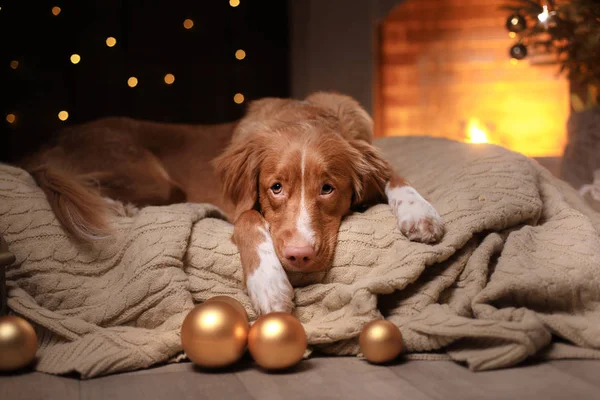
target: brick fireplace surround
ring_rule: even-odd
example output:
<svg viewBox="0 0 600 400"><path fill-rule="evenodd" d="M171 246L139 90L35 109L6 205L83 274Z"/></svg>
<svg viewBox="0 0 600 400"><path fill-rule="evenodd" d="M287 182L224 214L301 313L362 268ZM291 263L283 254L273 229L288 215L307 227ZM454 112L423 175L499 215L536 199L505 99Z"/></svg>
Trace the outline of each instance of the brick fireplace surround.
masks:
<svg viewBox="0 0 600 400"><path fill-rule="evenodd" d="M381 111L386 102L402 107L427 109L427 102L422 99L411 102L411 96L393 98L394 88L382 90L382 83L398 82L398 75L388 71L382 74L382 68L399 61L407 63L381 50L386 38L384 24L388 19L395 19L398 24L390 29L398 34L402 18L402 9L408 9L405 19L413 19L420 4L423 8L432 7L437 0L379 0L354 2L308 0L301 2L290 2L292 34L291 65L291 92L293 97L300 98L315 90L335 90L354 96L375 118L377 136L389 135L391 129L402 134L436 134L425 129L419 131L418 124L408 118L404 118L404 124ZM520 65L514 66L526 80L537 80L540 89L526 99L546 99L557 96L557 90L565 90L564 96L559 93L558 104L538 107L535 111L543 111L560 119L562 142L551 151L525 153L535 158L555 175L559 175L561 149L564 144L563 126L568 113L568 85L564 82L553 83L555 66L544 67L530 66L523 60ZM513 41L504 27L505 16L503 11L497 10L498 0L483 0L466 2L474 9L470 11L461 10L459 6L466 3L452 0L445 2L446 14L451 11L447 3L457 3L456 12L465 14L470 19L472 27L454 26L467 37L469 29L483 29L482 25L493 25L482 31L491 38L485 57L497 57L492 62L499 63L501 57L506 67L498 72L503 78L512 73L508 50ZM487 77L480 73L474 77L485 81L482 90L488 90L493 83L493 76ZM429 100L433 100L443 109L445 104L450 107L449 100L432 98L430 93L436 93L436 88L429 88ZM449 58L462 63L461 57L465 52L446 53ZM453 75L466 82L472 74L471 70ZM445 20L440 25L452 28L452 21ZM486 19L478 21L474 16L479 14ZM435 23L430 22L423 25L431 27ZM409 74L404 73L405 79L410 79ZM507 112L496 108L497 113ZM440 79L440 75L428 77ZM490 62L484 68L490 68Z"/></svg>

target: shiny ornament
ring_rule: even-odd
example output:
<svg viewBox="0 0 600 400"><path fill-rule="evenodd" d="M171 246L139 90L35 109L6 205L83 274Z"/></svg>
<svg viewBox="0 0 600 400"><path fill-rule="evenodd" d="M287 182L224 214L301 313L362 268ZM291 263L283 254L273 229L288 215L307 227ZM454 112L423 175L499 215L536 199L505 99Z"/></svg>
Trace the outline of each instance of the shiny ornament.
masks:
<svg viewBox="0 0 600 400"><path fill-rule="evenodd" d="M517 14L514 14L509 16L506 22L506 28L509 32L513 32L517 33L522 32L526 29L527 29L527 23L525 18L521 15Z"/></svg>
<svg viewBox="0 0 600 400"><path fill-rule="evenodd" d="M232 297L223 295L219 295L221 296L215 296L210 298L205 302L218 301L219 301L227 303L233 306L245 319L246 323L248 323L248 316L246 311L243 305L237 300Z"/></svg>
<svg viewBox="0 0 600 400"><path fill-rule="evenodd" d="M242 357L246 348L249 327L247 321L241 313L232 305L221 301L210 301L199 305L190 311L184 320L181 330L181 341L183 349L192 362L202 367L213 368L223 367L232 364Z"/></svg>
<svg viewBox="0 0 600 400"><path fill-rule="evenodd" d="M307 347L307 339L305 331L300 321L288 313L278 312L272 312L264 315L258 318L250 329L248 337L248 348L251 355L258 365L266 369L273 370L283 369L291 367L298 363L302 359Z"/></svg>
<svg viewBox="0 0 600 400"><path fill-rule="evenodd" d="M543 11L538 15L538 19L540 23L546 30L557 27L559 21L557 15L556 11L550 11L548 5L543 5Z"/></svg>
<svg viewBox="0 0 600 400"><path fill-rule="evenodd" d="M368 323L364 326L359 337L359 343L361 351L366 359L370 362L379 364L389 362L395 359L403 351L403 341L402 336L398 327L392 323L386 320L376 320Z"/></svg>
<svg viewBox="0 0 600 400"><path fill-rule="evenodd" d="M527 55L528 52L526 46L522 44L517 44L513 46L512 46L510 50L510 56L515 59L520 60L524 59Z"/></svg>
<svg viewBox="0 0 600 400"><path fill-rule="evenodd" d="M33 361L37 350L37 336L34 329L29 322L22 318L17 316L2 316L0 319L0 371L14 371L27 366Z"/></svg>

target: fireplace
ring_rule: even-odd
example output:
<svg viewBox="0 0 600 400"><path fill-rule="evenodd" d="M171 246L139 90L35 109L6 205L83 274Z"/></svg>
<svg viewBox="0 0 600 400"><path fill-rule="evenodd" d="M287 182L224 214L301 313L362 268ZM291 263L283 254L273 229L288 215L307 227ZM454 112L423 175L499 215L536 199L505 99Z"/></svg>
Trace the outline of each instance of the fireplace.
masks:
<svg viewBox="0 0 600 400"><path fill-rule="evenodd" d="M562 155L566 139L566 124L569 114L569 81L558 73L558 67L543 56L532 54L520 61L510 58L509 49L515 42L505 27L507 12L499 9L502 0L407 0L398 4L381 22L375 52L379 55L376 67L374 114L377 136L428 135L475 143L494 143L533 157L553 157Z"/></svg>

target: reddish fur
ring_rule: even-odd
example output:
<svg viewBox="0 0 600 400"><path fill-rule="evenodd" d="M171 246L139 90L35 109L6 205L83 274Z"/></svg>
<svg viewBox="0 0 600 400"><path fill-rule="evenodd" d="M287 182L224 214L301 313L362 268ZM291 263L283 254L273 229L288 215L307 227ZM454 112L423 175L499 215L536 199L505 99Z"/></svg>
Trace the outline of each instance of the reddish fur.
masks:
<svg viewBox="0 0 600 400"><path fill-rule="evenodd" d="M410 184L403 178L399 176L395 175L393 175L389 182L390 188L396 188L406 186L410 186Z"/></svg>
<svg viewBox="0 0 600 400"><path fill-rule="evenodd" d="M301 177L300 162L303 149L306 155L305 178L306 204L315 238L315 257L304 270L315 270L327 267L332 263L340 220L353 208L385 201L385 184L394 177L392 168L372 145L372 120L356 101L346 96L329 93L315 93L304 101L268 98L251 103L246 116L237 123L211 126L200 126L154 123L121 118L109 118L78 126L63 132L57 144L23 162L22 166L32 173L47 195L58 219L75 237L86 240L103 236L109 231L104 216L111 210L101 195L140 206L167 204L183 201L215 203L230 214L235 222L234 238L239 247L243 262L250 269L257 264L255 241L244 238L248 233L267 223L278 255L285 265L283 254L285 247L300 241L295 224L299 213ZM269 189L275 179L285 183L286 196L277 199ZM224 197L214 187L214 176L206 167L214 153L221 153L212 162ZM331 196L320 196L319 191L324 183L331 184L336 188ZM254 209L253 218L239 219L240 215ZM96 176L96 186L84 181L86 176Z"/></svg>
<svg viewBox="0 0 600 400"><path fill-rule="evenodd" d="M403 179L394 175L392 167L371 144L373 123L368 114L352 98L332 93L315 93L302 101L268 98L252 102L244 118L235 123L210 126L156 123L122 118L108 118L77 126L62 132L56 143L19 164L31 173L45 193L59 221L76 238L88 241L111 234L107 216L118 211L104 197L138 206L170 204L185 201L215 204L226 212L234 223L233 240L239 249L245 283L255 308L261 312L292 311L293 291L281 266L290 271L317 271L332 265L341 220L350 211L386 201L385 191L388 181L393 188L407 184ZM335 188L332 193L322 192L324 183ZM281 192L275 193L272 189L274 182L281 183ZM437 237L434 233L414 236L418 238ZM260 266L261 274L254 274Z"/></svg>
<svg viewBox="0 0 600 400"><path fill-rule="evenodd" d="M57 218L74 238L86 241L102 238L111 233L105 217L111 212L111 205L100 197L105 197L139 206L170 204L185 201L215 203L228 212L232 208L224 201L215 186L214 173L207 167L214 154L221 152L226 145L236 124L202 125L168 124L133 120L128 118L106 118L69 128L60 133L56 142L17 164L30 172L46 194Z"/></svg>
<svg viewBox="0 0 600 400"><path fill-rule="evenodd" d="M82 176L77 177L47 165L42 165L30 170L31 174L47 196L49 202L58 220L68 231L72 232L80 238L89 240L110 235L110 230L106 222L107 205L95 188L90 184L91 180L84 180Z"/></svg>
<svg viewBox="0 0 600 400"><path fill-rule="evenodd" d="M268 232L268 225L260 213L254 210L248 210L241 214L237 219L234 226L233 242L241 249L256 249L264 240L260 227ZM258 266L260 261L256 251L240 251L241 262L243 269L244 282L246 281L246 277L254 271Z"/></svg>
<svg viewBox="0 0 600 400"><path fill-rule="evenodd" d="M307 245L299 239L296 224L300 210L301 172L302 151L306 154L305 176L306 206L311 220L315 238L314 248L317 255L301 270L306 271L323 269L332 264L341 219L354 207L385 201L385 185L393 175L392 168L371 144L372 122L367 113L352 99L336 94L316 93L303 102L278 99L263 99L251 105L247 115L240 123L235 132L230 145L213 163L223 184L224 194L235 204L235 218L250 210L260 210L269 226L278 257L286 269L294 270L283 255L286 247ZM319 196L319 190L325 182L336 188L330 196ZM281 195L275 195L269 188L276 182L282 183L284 190ZM242 254L256 252L254 244L247 247L238 245ZM248 230L249 226L236 224L234 236L241 236L239 229Z"/></svg>

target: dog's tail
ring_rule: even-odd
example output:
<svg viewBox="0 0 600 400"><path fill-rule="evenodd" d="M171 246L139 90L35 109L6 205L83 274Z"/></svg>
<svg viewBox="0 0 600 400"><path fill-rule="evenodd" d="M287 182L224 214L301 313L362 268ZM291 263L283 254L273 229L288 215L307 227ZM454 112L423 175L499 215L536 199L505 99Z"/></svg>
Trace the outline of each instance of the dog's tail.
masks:
<svg viewBox="0 0 600 400"><path fill-rule="evenodd" d="M99 190L94 187L95 178L93 174L83 175L73 174L52 166L45 164L27 170L34 178L45 194L57 219L68 232L76 238L87 242L106 238L111 235L107 220L107 216L110 206L106 200L101 196Z"/></svg>

